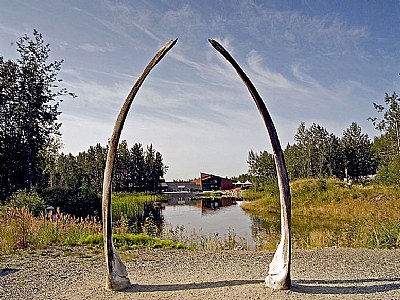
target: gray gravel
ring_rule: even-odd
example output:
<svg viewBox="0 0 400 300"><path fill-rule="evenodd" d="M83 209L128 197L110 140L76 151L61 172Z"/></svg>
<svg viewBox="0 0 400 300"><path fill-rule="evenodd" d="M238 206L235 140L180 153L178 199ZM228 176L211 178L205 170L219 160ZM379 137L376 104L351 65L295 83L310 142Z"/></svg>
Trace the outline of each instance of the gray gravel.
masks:
<svg viewBox="0 0 400 300"><path fill-rule="evenodd" d="M256 251L225 251L219 252L187 251L143 250L123 254L122 258L126 263L133 286L124 292L112 292L104 290L104 277L105 267L100 253L89 249L74 248L70 249L53 249L0 257L0 299L160 299L400 299L400 250L336 249L294 250L292 271L293 287L291 291L274 291L265 287L263 280L267 273L269 263L273 253Z"/></svg>

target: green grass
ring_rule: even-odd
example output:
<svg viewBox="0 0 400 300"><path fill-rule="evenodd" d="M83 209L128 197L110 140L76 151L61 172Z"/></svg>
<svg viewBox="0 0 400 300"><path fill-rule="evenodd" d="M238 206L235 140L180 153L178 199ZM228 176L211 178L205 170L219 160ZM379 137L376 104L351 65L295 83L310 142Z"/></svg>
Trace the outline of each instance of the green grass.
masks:
<svg viewBox="0 0 400 300"><path fill-rule="evenodd" d="M116 220L120 219L123 216L130 216L138 214L143 208L143 204L154 201L154 196L150 194L140 193L113 193L112 198L112 206L113 218Z"/></svg>
<svg viewBox="0 0 400 300"><path fill-rule="evenodd" d="M190 249L182 243L178 243L171 240L165 240L142 234L132 234L126 233L124 234L114 234L113 239L114 245L122 250L128 250L142 248L148 248L153 249L157 248L168 249ZM83 245L102 245L103 241L103 234L98 234L96 235L91 235L81 238L79 242Z"/></svg>
<svg viewBox="0 0 400 300"><path fill-rule="evenodd" d="M53 219L43 217L35 217L25 208L19 209L5 209L1 212L0 219L0 254L10 253L18 249L43 249L49 246L63 246L68 247L82 245L102 245L103 239L99 222L91 219L78 219L63 215ZM131 234L125 232L113 235L114 245L122 250L142 248L184 249L189 249L185 244L169 240L161 239L142 234Z"/></svg>
<svg viewBox="0 0 400 300"><path fill-rule="evenodd" d="M113 193L112 198L112 205L113 219L118 220L124 217L129 218L130 216L137 215L143 211L144 204L149 203L156 201L164 201L164 196L159 194L145 193Z"/></svg>
<svg viewBox="0 0 400 300"><path fill-rule="evenodd" d="M304 248L337 246L342 247L391 248L400 248L400 187L375 185L359 186L354 184L351 188L343 181L332 179L304 179L291 182L292 208L292 229L293 243L295 247ZM280 214L279 197L276 193L272 195L267 193L250 191L249 195L252 201L242 207L250 213L258 216L263 219L270 234L266 247L270 248L279 241L280 223L279 212Z"/></svg>
<svg viewBox="0 0 400 300"><path fill-rule="evenodd" d="M29 209L25 207L19 208L1 207L0 212L0 254L4 254L12 252L18 249L43 249L49 246L69 246L100 244L102 243L102 227L100 221L94 218L77 218L57 212L37 217L33 216ZM148 248L179 249L189 248L182 243L157 238L141 234L137 235L127 233L128 229L125 216L130 213L134 213L143 208L143 204L155 200L155 196L148 194L113 194L113 209L120 213L122 221L114 223L114 232L118 233L113 236L115 245L121 249Z"/></svg>

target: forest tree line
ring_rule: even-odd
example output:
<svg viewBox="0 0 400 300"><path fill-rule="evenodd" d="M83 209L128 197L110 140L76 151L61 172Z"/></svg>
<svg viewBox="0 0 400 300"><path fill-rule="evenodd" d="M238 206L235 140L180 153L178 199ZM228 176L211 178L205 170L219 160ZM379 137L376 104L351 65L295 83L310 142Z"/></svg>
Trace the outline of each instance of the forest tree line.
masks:
<svg viewBox="0 0 400 300"><path fill-rule="evenodd" d="M163 164L163 159L162 154L154 149L153 145L148 145L145 150L141 143L136 143L129 149L127 142L124 139L118 146L112 184L114 192L145 192L143 191L157 192L160 180L165 174L168 167ZM66 155L62 153L54 162L54 166L46 173L49 188L60 187L76 189L80 187L88 187L98 192L102 191L103 176L106 162L108 147L98 144L95 146L90 146L88 150L80 153L76 156L70 154Z"/></svg>
<svg viewBox="0 0 400 300"><path fill-rule="evenodd" d="M376 175L376 180L382 183L391 185L400 183L400 97L394 92L390 95L386 93L383 104L372 103L380 117L372 117L368 118L381 134L372 141L357 123L353 122L343 133L340 138L329 132L322 126L314 123L307 128L305 123L301 122L294 137L294 145L288 144L284 150L284 154L288 175L291 180L312 177L333 177L357 181L371 175ZM248 157L249 176L260 183L269 182L276 177L276 173L273 155L265 151L258 153L250 151Z"/></svg>

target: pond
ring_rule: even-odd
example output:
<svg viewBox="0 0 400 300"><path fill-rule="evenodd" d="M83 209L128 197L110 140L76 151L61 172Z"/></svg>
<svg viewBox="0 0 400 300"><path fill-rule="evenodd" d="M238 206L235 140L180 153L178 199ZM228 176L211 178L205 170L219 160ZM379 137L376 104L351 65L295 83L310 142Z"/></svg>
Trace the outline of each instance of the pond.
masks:
<svg viewBox="0 0 400 300"><path fill-rule="evenodd" d="M246 213L241 207L244 202L239 198L205 198L190 194L180 193L182 194L167 194L167 200L145 205L144 210L139 216L132 216L130 219L130 224L136 224L137 228L146 227L146 220L150 215L158 228L163 228L164 231L177 232L179 231L189 239L194 236L205 238L205 237L217 239L221 241L233 240L239 248L255 249L260 240L261 236L265 236L266 231L264 222L256 217ZM236 245L228 245L233 249Z"/></svg>

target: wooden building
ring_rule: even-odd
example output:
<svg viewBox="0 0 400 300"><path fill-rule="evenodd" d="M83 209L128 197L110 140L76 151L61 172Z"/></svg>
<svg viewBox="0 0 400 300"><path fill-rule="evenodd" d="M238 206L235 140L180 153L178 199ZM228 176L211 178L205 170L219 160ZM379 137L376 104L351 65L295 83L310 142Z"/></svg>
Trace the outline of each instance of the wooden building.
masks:
<svg viewBox="0 0 400 300"><path fill-rule="evenodd" d="M204 173L200 173L200 178L196 180L196 184L200 185L202 191L208 191L225 190L229 190L234 188L234 186L232 180L211 174Z"/></svg>

